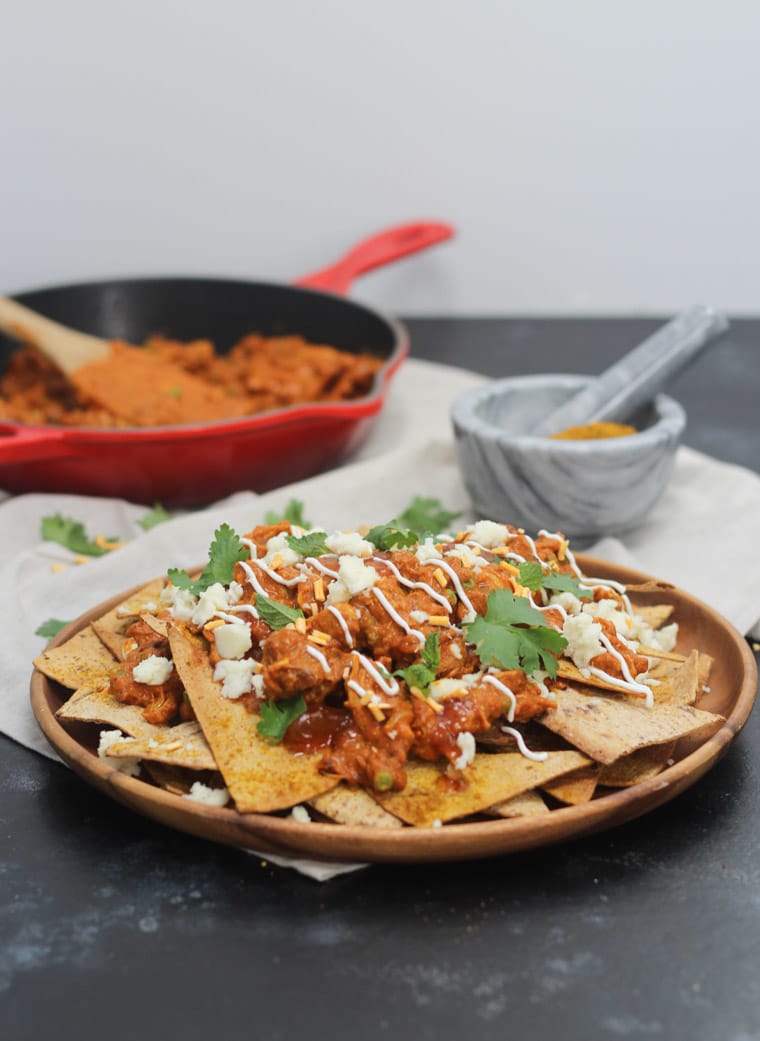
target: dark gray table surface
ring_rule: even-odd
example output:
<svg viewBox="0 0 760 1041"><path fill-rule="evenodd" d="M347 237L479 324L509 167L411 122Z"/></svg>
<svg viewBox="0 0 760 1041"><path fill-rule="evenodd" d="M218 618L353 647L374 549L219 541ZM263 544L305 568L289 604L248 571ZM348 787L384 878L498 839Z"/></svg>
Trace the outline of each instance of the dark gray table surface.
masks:
<svg viewBox="0 0 760 1041"><path fill-rule="evenodd" d="M538 852L468 864L376 867L320 884L245 854L170 831L130 813L91 789L64 768L0 737L0 1035L5 1039L175 1038L344 1039L679 1038L742 1041L760 1037L760 719L754 715L729 753L702 781L671 804L615 831ZM649 320L526 320L409 320L414 354L498 375L545 371L596 372L618 357L659 323ZM760 321L734 322L730 333L669 387L689 411L688 444L724 459L759 469ZM727 580L737 563L724 546Z"/></svg>

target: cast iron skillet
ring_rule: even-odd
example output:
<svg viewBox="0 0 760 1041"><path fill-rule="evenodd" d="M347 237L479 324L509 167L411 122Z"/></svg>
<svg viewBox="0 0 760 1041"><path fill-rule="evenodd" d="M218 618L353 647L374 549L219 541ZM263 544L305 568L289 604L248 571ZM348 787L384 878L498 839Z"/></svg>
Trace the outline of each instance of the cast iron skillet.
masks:
<svg viewBox="0 0 760 1041"><path fill-rule="evenodd" d="M388 383L409 351L407 332L399 322L340 296L360 274L452 237L453 229L447 224L423 222L390 229L363 241L335 264L300 280L296 285L198 278L152 278L84 283L26 292L15 297L20 302L66 325L101 336L140 343L153 333L184 340L209 338L222 354L246 333L295 334L351 352L367 351L385 360L370 392L364 399L293 406L252 416L209 423L167 427L108 429L19 424L0 420L0 487L12 492L46 491L99 495L177 507L208 503L240 489L263 491L309 476L341 460L359 444L383 403ZM16 345L0 336L0 363L4 367Z"/></svg>

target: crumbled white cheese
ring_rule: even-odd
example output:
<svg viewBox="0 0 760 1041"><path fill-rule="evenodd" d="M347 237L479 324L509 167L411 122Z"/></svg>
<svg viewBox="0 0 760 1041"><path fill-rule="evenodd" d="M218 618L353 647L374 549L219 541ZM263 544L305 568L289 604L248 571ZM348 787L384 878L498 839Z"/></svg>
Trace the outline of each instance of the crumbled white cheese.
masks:
<svg viewBox="0 0 760 1041"><path fill-rule="evenodd" d="M234 605L241 599L243 592L243 586L239 583L233 580L227 588L228 605Z"/></svg>
<svg viewBox="0 0 760 1041"><path fill-rule="evenodd" d="M234 660L223 659L216 664L213 676L214 680L222 682L222 695L233 700L252 690L254 672L257 664L250 659Z"/></svg>
<svg viewBox="0 0 760 1041"><path fill-rule="evenodd" d="M505 525L487 520L481 520L474 525L469 534L471 539L487 548L495 548L505 545L510 535L509 529Z"/></svg>
<svg viewBox="0 0 760 1041"><path fill-rule="evenodd" d="M363 558L370 556L376 551L376 546L361 537L358 532L338 532L333 533L326 538L325 542L330 551L340 556L347 555Z"/></svg>
<svg viewBox="0 0 760 1041"><path fill-rule="evenodd" d="M229 601L227 592L221 583L214 583L200 595L197 605L192 615L191 621L196 625L201 626L207 623L217 611L223 610L229 606Z"/></svg>
<svg viewBox="0 0 760 1041"><path fill-rule="evenodd" d="M353 596L358 594L372 587L379 579L378 573L371 567L367 565L357 556L346 555L339 558L338 578L330 586L326 601L327 606L349 600Z"/></svg>
<svg viewBox="0 0 760 1041"><path fill-rule="evenodd" d="M311 818L306 808L301 805L297 805L292 808L290 817L300 823L306 823L311 821Z"/></svg>
<svg viewBox="0 0 760 1041"><path fill-rule="evenodd" d="M621 609L618 602L611 598L604 598L595 602L585 602L581 610L595 618L603 618L609 621L614 625L616 632L627 638L633 635L633 624L631 616Z"/></svg>
<svg viewBox="0 0 760 1041"><path fill-rule="evenodd" d="M257 696L262 697L264 692L264 678L261 672L252 674L252 684L251 689Z"/></svg>
<svg viewBox="0 0 760 1041"><path fill-rule="evenodd" d="M420 610L412 610L410 613L410 619L415 622L419 624L423 624L428 621L430 616L427 612Z"/></svg>
<svg viewBox="0 0 760 1041"><path fill-rule="evenodd" d="M212 788L199 781L195 781L192 785L189 793L185 794L183 797L189 799L211 806L221 807L227 804L230 798L229 792L226 787L218 788Z"/></svg>
<svg viewBox="0 0 760 1041"><path fill-rule="evenodd" d="M136 776L140 771L140 760L136 758L124 757L109 757L107 751L113 744L124 739L124 734L118 729L101 731L98 748L98 756L109 766L129 776Z"/></svg>
<svg viewBox="0 0 760 1041"><path fill-rule="evenodd" d="M463 657L462 649L458 643L452 642L449 647L451 655L456 659L461 661Z"/></svg>
<svg viewBox="0 0 760 1041"><path fill-rule="evenodd" d="M442 822L441 820L436 818L431 823L431 827L436 829L442 827Z"/></svg>
<svg viewBox="0 0 760 1041"><path fill-rule="evenodd" d="M278 566L284 566L294 564L301 560L301 555L289 546L287 540L290 534L289 532L281 532L268 540L266 546L266 552L263 558L263 563L268 566L272 566L273 561L278 557Z"/></svg>
<svg viewBox="0 0 760 1041"><path fill-rule="evenodd" d="M641 641L649 646L653 646L664 651L672 651L675 647L678 631L678 623L672 623L669 625L665 626L658 630L651 630L646 640L640 637Z"/></svg>
<svg viewBox="0 0 760 1041"><path fill-rule="evenodd" d="M133 677L135 681L151 685L159 685L165 683L173 671L174 667L171 660L162 656L150 655L133 667Z"/></svg>
<svg viewBox="0 0 760 1041"><path fill-rule="evenodd" d="M476 749L475 739L472 733L464 731L457 736L457 744L461 752L460 756L454 761L455 768L461 771L465 769L474 760Z"/></svg>
<svg viewBox="0 0 760 1041"><path fill-rule="evenodd" d="M427 537L424 541L419 544L414 552L419 560L424 563L431 560L442 559L442 554L437 545L431 537Z"/></svg>
<svg viewBox="0 0 760 1041"><path fill-rule="evenodd" d="M448 551L447 556L454 557L458 557L467 566L474 570L478 570L490 563L484 556L474 553L472 549L464 544L460 544Z"/></svg>
<svg viewBox="0 0 760 1041"><path fill-rule="evenodd" d="M459 692L463 694L470 687L481 678L479 674L467 674L457 678L444 678L434 681L429 688L429 694L437 701L450 697Z"/></svg>
<svg viewBox="0 0 760 1041"><path fill-rule="evenodd" d="M558 606L564 609L567 614L571 615L575 615L580 613L582 609L582 604L579 598L569 592L562 592L550 596L548 602L550 606Z"/></svg>
<svg viewBox="0 0 760 1041"><path fill-rule="evenodd" d="M563 634L568 642L564 652L581 670L588 669L591 659L604 652L604 648L600 641L603 627L588 614L581 613L574 616L569 616L565 621L563 628Z"/></svg>
<svg viewBox="0 0 760 1041"><path fill-rule="evenodd" d="M224 659L241 659L252 646L250 629L247 623L242 621L238 623L231 623L218 626L212 630L217 652Z"/></svg>
<svg viewBox="0 0 760 1041"><path fill-rule="evenodd" d="M160 596L160 604L168 609L172 616L178 620L187 621L191 619L197 603L196 597L188 590L179 588L170 583L165 587Z"/></svg>

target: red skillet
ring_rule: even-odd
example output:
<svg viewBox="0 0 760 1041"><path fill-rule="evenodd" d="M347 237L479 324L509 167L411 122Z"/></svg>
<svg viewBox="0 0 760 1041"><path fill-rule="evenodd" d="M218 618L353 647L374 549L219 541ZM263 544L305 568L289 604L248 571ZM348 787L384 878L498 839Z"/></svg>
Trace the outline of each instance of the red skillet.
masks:
<svg viewBox="0 0 760 1041"><path fill-rule="evenodd" d="M62 324L101 336L139 343L155 332L182 340L209 338L221 354L248 332L272 335L291 333L352 352L368 351L385 359L370 394L359 400L294 406L242 418L173 427L102 429L19 424L0 421L0 487L12 492L47 491L99 495L178 507L207 503L241 489L264 491L309 476L339 462L359 445L383 405L389 381L409 351L408 336L402 324L341 296L358 275L450 238L454 230L447 224L426 222L397 226L363 241L333 265L299 280L295 285L197 278L150 278L78 284L23 293L15 299ZM6 359L17 346L0 337L0 360Z"/></svg>

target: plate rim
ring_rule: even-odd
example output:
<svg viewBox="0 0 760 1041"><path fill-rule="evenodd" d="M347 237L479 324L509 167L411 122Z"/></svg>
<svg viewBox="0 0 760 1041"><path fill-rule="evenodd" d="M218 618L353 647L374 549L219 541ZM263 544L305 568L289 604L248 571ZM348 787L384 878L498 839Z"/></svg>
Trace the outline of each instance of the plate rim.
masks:
<svg viewBox="0 0 760 1041"><path fill-rule="evenodd" d="M758 695L757 663L745 638L722 615L692 594L643 572L577 552L577 562L585 574L622 581L626 585L657 581L664 595L686 603L728 637L742 664L735 701L722 727L678 761L651 778L580 805L555 808L548 815L448 824L441 828L379 828L312 821L302 823L289 818L207 806L124 774L102 761L57 720L52 706L66 700L57 693L66 689L34 668L29 692L33 713L48 743L82 779L135 812L173 828L215 842L244 848L252 852L328 862L412 863L466 860L505 855L570 840L624 824L663 805L697 782L722 757L745 725ZM143 581L130 590L118 594L82 613L49 642L47 649L58 646L148 583Z"/></svg>

